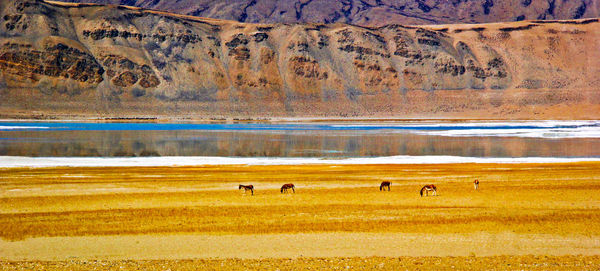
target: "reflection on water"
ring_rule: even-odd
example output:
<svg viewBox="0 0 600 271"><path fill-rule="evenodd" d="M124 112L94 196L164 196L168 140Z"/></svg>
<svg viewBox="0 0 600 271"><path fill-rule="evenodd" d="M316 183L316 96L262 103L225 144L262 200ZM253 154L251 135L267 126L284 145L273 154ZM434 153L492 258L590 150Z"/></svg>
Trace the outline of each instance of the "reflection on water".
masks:
<svg viewBox="0 0 600 271"><path fill-rule="evenodd" d="M102 131L87 130L47 131L14 131L0 131L0 156L23 156L46 157L83 156L230 156L253 157L257 156L272 157L356 157L410 155L444 155L478 157L600 157L600 138L565 138L561 139L514 137L449 137L433 135L422 135L404 132L391 133L359 130L328 131L318 130L250 131L160 130L156 131L131 130L127 131L118 130Z"/></svg>

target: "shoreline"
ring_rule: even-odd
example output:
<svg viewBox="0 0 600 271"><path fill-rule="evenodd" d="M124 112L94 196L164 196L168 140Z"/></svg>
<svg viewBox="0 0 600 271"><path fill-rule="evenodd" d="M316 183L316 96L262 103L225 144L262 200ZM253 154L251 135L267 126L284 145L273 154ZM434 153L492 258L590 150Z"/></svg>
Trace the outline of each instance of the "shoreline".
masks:
<svg viewBox="0 0 600 271"><path fill-rule="evenodd" d="M12 156L0 156L0 168L41 168L64 167L162 167L238 165L236 166L261 166L276 165L280 166L323 165L395 165L426 164L430 165L441 164L552 164L564 163L600 162L600 157L575 157L571 158L543 157L522 157L516 158L444 156L400 156L378 157L344 158L281 157L224 157L202 156L175 156L153 157L34 157Z"/></svg>
<svg viewBox="0 0 600 271"><path fill-rule="evenodd" d="M159 116L153 115L109 116L104 117L98 116L75 115L64 117L49 115L33 115L20 117L0 115L0 122L147 122L154 123L177 122L204 123L300 123L313 123L336 122L344 123L353 122L361 123L366 122L408 122L425 123L429 122L452 123L485 122L535 122L556 121L560 122L577 121L596 121L600 118L563 119L559 118L515 118L511 119L501 118L486 118L442 117L341 117L269 117L261 118L233 117L212 117L208 118L180 117Z"/></svg>

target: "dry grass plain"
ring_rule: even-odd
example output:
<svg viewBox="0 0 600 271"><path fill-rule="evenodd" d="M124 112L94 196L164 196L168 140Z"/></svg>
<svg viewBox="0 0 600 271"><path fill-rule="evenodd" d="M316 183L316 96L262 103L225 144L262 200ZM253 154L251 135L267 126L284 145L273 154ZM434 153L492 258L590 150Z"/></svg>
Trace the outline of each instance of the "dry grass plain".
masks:
<svg viewBox="0 0 600 271"><path fill-rule="evenodd" d="M591 256L495 256L493 257L407 257L391 258L387 257L349 258L306 258L284 259L226 259L162 260L125 260L117 261L95 260L44 261L28 262L0 262L0 270L566 270L598 270L600 266L600 257Z"/></svg>
<svg viewBox="0 0 600 271"><path fill-rule="evenodd" d="M160 266L190 269L198 264L208 269L288 269L348 267L383 269L427 269L429 264L437 263L436 269L483 267L487 269L598 269L600 260L600 162L556 164L450 164L428 165L339 165L159 167L103 168L30 168L0 169L0 256L2 269L88 269L98 265L139 269L165 269ZM438 197L419 197L420 186L430 183L438 185ZM296 194L279 194L279 186L290 182L296 185ZM256 189L254 197L237 190L238 184L253 184ZM392 181L391 192L381 192L377 187L382 180ZM474 191L472 182L477 177L481 182L479 191Z"/></svg>

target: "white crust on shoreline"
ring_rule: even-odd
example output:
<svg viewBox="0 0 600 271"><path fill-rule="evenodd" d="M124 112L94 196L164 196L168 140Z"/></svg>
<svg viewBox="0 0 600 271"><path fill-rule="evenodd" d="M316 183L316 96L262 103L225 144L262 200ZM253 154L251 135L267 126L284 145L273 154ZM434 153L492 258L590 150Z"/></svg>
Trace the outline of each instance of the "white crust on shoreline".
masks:
<svg viewBox="0 0 600 271"><path fill-rule="evenodd" d="M553 157L529 157L509 158L489 157L431 156L398 156L358 158L321 158L289 157L219 157L197 156L188 157L180 156L158 157L118 157L114 158L94 157L32 157L10 156L0 156L0 168L41 167L128 167L137 166L141 167L160 166L191 166L214 165L349 165L372 164L433 164L488 163L558 163L581 162L600 162L600 157L563 158Z"/></svg>

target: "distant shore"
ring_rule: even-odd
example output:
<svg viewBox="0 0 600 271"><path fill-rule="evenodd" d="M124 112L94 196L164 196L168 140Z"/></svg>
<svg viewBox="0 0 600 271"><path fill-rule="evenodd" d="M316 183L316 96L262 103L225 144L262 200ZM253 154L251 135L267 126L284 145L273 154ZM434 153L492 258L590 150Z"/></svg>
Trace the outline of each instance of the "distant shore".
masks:
<svg viewBox="0 0 600 271"><path fill-rule="evenodd" d="M446 117L432 116L407 116L399 117L381 116L359 117L329 117L315 116L293 117L257 117L227 116L203 117L179 115L180 116L164 115L135 115L105 116L92 114L88 115L84 114L46 114L42 113L38 114L4 114L0 113L0 121L13 121L17 122L36 121L72 121L95 122L181 122L208 123L234 123L257 122L273 123L288 122L308 123L331 122L452 122L499 122L504 121L508 122L519 121L543 121L547 120L570 121L581 121L598 120L599 118L582 117L577 119L560 117L550 118L545 117L515 118L507 118L450 116Z"/></svg>
<svg viewBox="0 0 600 271"><path fill-rule="evenodd" d="M265 118L221 117L204 118L182 117L156 116L134 116L112 117L100 117L80 115L81 116L49 116L44 115L40 116L33 115L24 117L12 116L0 116L0 121L13 121L17 122L38 121L73 121L96 122L185 122L208 123L227 123L264 122L268 123L289 122L307 123L322 122L459 122L482 121L490 121L494 122L501 121L542 121L545 119L515 119L473 118L413 118L371 117L349 118L325 117L281 117ZM588 118L579 120L595 120L597 119ZM572 119L564 119L567 121Z"/></svg>
<svg viewBox="0 0 600 271"><path fill-rule="evenodd" d="M570 118L513 118L509 119L503 118L481 118L449 117L445 118L437 117L346 117L342 118L338 117L259 117L216 117L202 118L178 116L157 116L153 115L147 116L106 116L68 115L70 116L54 115L27 115L23 116L7 115L0 114L0 122L40 122L44 121L49 122L57 121L102 122L153 122L158 123L179 122L202 123L325 123L338 122L343 123L386 122L407 122L426 123L430 122L447 123L480 122L527 122L550 121L592 121L599 120L599 118L580 118L576 119Z"/></svg>
<svg viewBox="0 0 600 271"><path fill-rule="evenodd" d="M548 119L505 119L467 118L463 119L457 118L307 118L255 118L257 119L249 118L245 119L235 118L221 118L203 119L181 118L139 117L97 118L50 118L46 119L28 118L0 118L0 121L9 122L13 121L16 122L57 121L105 122L155 122L159 123L174 122L212 123L303 123L344 122L342 123L354 122L358 123L367 122L433 122L450 123L473 122L507 122L530 121L544 121ZM591 121L599 119L588 119L555 119L562 121Z"/></svg>

